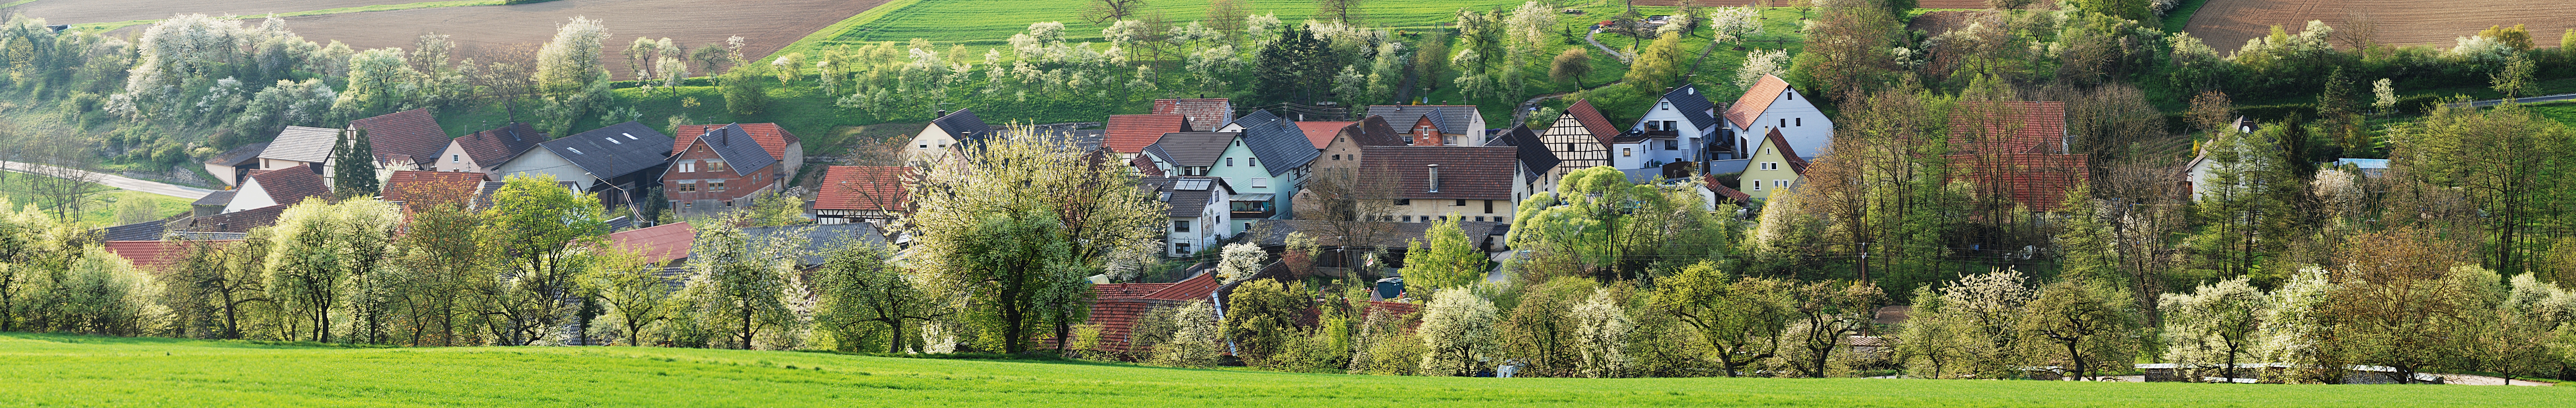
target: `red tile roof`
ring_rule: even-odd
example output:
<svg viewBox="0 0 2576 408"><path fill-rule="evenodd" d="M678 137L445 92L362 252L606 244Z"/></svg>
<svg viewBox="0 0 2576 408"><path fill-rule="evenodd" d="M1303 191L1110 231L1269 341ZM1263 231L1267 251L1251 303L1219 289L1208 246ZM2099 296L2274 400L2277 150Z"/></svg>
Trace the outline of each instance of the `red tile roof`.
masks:
<svg viewBox="0 0 2576 408"><path fill-rule="evenodd" d="M1232 117L1232 106L1227 98L1208 98L1204 99L1155 99L1151 114L1179 114L1189 117L1194 127L1209 129L1223 127Z"/></svg>
<svg viewBox="0 0 2576 408"><path fill-rule="evenodd" d="M1776 148L1792 168L1792 172L1803 175L1811 162L1796 152L1791 144L1787 141L1778 128L1771 128L1765 135L1768 143Z"/></svg>
<svg viewBox="0 0 2576 408"><path fill-rule="evenodd" d="M2087 180L2089 173L2089 155L2071 154L2006 153L2002 154L1954 155L1945 156L1956 170L1953 177L1967 179L1977 186L1978 194L2009 194L2011 199L2033 211L2054 211L2062 204L2070 190Z"/></svg>
<svg viewBox="0 0 2576 408"><path fill-rule="evenodd" d="M1213 272L1200 274L1173 284L1167 287L1141 297L1148 299L1181 300L1206 299L1220 287L1213 274Z"/></svg>
<svg viewBox="0 0 2576 408"><path fill-rule="evenodd" d="M275 202L282 205L297 204L307 197L331 195L331 186L320 176L307 167L312 164L299 164L295 166L276 169L255 171L249 174L249 178L255 180L261 189Z"/></svg>
<svg viewBox="0 0 2576 408"><path fill-rule="evenodd" d="M1566 110L1566 114L1571 115L1595 138L1599 140L1605 149L1614 143L1614 139L1621 134L1617 127L1602 115L1588 100L1579 100Z"/></svg>
<svg viewBox="0 0 2576 408"><path fill-rule="evenodd" d="M482 173L416 171L395 171L382 188L381 199L385 201L397 202L410 201L417 199L436 199L431 197L414 197L418 195L459 194L455 199L472 199L484 177Z"/></svg>
<svg viewBox="0 0 2576 408"><path fill-rule="evenodd" d="M689 257L694 238L694 231L687 221L612 233L606 236L615 248L641 253L647 262L658 263Z"/></svg>
<svg viewBox="0 0 2576 408"><path fill-rule="evenodd" d="M2065 103L2061 101L2005 101L2001 102L1967 102L1959 104L1950 119L1950 142L1954 153L1967 154L2015 153L2062 153L2062 141L2066 134Z"/></svg>
<svg viewBox="0 0 2576 408"><path fill-rule="evenodd" d="M1359 122L1293 122L1317 149L1322 149L1328 146L1337 134L1344 128L1351 126Z"/></svg>
<svg viewBox="0 0 2576 408"><path fill-rule="evenodd" d="M1140 154L1129 160L1127 164L1134 168L1141 176L1154 176L1158 177L1167 175L1160 168L1154 165L1154 160L1150 155Z"/></svg>
<svg viewBox="0 0 2576 408"><path fill-rule="evenodd" d="M784 160L787 147L791 144L799 143L801 139L789 133L776 123L740 123L742 130L769 152L773 159ZM685 150L695 139L708 131L726 126L722 124L710 125L674 125L675 142L671 154L677 154Z"/></svg>
<svg viewBox="0 0 2576 408"><path fill-rule="evenodd" d="M1513 195L1517 148L1500 146L1362 146L1362 165L1371 180L1390 180L1397 183L1393 196L1377 198L1440 199L1514 199ZM1435 164L1439 165L1440 188L1438 192L1430 192L1429 167Z"/></svg>
<svg viewBox="0 0 2576 408"><path fill-rule="evenodd" d="M1096 299L1140 298L1175 285L1175 283L1129 283L1127 284L1096 284L1092 286Z"/></svg>
<svg viewBox="0 0 2576 408"><path fill-rule="evenodd" d="M1140 153L1142 149L1158 140L1163 134L1192 131L1192 124L1186 116L1179 114L1151 114L1147 115L1110 115L1105 123L1105 145L1112 151L1118 153ZM1220 123L1206 126L1220 126Z"/></svg>
<svg viewBox="0 0 2576 408"><path fill-rule="evenodd" d="M908 199L907 179L916 170L912 167L892 166L829 166L825 171L825 176L818 188L814 210L862 210L895 211L903 208Z"/></svg>
<svg viewBox="0 0 2576 408"><path fill-rule="evenodd" d="M1779 100L1780 94L1790 89L1790 85L1776 76L1765 74L1721 114L1728 120L1730 126L1746 128L1766 110L1773 101Z"/></svg>
<svg viewBox="0 0 2576 408"><path fill-rule="evenodd" d="M240 240L201 240L197 241L107 241L102 248L126 259L138 268L148 270L184 260L190 248L194 245L227 245Z"/></svg>
<svg viewBox="0 0 2576 408"><path fill-rule="evenodd" d="M531 125L521 122L515 122L503 127L472 133L453 140L467 157L473 158L478 165L485 168L497 168L508 161L536 147L547 139L547 135L534 129Z"/></svg>
<svg viewBox="0 0 2576 408"><path fill-rule="evenodd" d="M1390 313L1390 316L1399 316L1416 312L1420 306L1411 303L1380 301L1368 301L1362 308L1361 316L1365 316L1369 310L1382 308Z"/></svg>
<svg viewBox="0 0 2576 408"><path fill-rule="evenodd" d="M1721 197L1737 200L1748 200L1751 198L1748 194L1732 188L1723 184L1716 175L1713 174L1703 175L1703 182L1707 189L1715 193Z"/></svg>
<svg viewBox="0 0 2576 408"><path fill-rule="evenodd" d="M365 137L380 161L389 161L396 157L420 158L438 156L452 140L426 109L415 109L350 121L351 126L365 131Z"/></svg>

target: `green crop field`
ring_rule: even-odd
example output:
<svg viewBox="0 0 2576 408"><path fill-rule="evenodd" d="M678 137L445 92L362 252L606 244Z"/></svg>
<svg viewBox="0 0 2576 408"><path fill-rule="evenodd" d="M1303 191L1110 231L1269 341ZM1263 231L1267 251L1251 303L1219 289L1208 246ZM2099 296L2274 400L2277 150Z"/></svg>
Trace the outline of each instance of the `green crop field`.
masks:
<svg viewBox="0 0 2576 408"><path fill-rule="evenodd" d="M1518 406L1692 405L1982 407L2311 406L2569 406L2576 403L2576 389L2557 387L2221 385L2216 384L1854 379L1509 379L1364 376L1159 368L1104 364L886 358L814 353L615 347L545 348L339 348L326 346L0 333L0 384L0 406L918 406L1279 406L1325 404L1336 407L1501 405Z"/></svg>
<svg viewBox="0 0 2576 408"><path fill-rule="evenodd" d="M150 203L155 209L154 218L171 216L191 209L190 204L193 200L138 191L121 189L93 184L92 188L102 191L88 197L89 201L83 204L77 221L95 227L116 225L119 203L137 200ZM30 179L37 176L20 173L9 173L0 178L0 201L14 207L43 204L43 198L37 195L34 188L25 185Z"/></svg>

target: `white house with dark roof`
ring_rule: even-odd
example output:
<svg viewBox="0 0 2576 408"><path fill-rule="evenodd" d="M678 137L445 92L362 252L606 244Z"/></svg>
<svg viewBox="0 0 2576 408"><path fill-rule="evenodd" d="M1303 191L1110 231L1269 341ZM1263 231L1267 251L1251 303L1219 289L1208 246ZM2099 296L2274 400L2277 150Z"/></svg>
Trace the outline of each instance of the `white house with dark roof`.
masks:
<svg viewBox="0 0 2576 408"><path fill-rule="evenodd" d="M955 112L945 113L935 119L909 141L910 158L916 160L944 155L959 144L990 136L997 130L976 116L971 110L962 109Z"/></svg>
<svg viewBox="0 0 2576 408"><path fill-rule="evenodd" d="M658 186L658 168L668 164L666 158L675 140L638 122L631 121L544 142L496 168L504 176L552 175L560 182L570 183L578 191L599 193L604 205L612 207L625 205L643 197L647 189Z"/></svg>
<svg viewBox="0 0 2576 408"><path fill-rule="evenodd" d="M1368 107L1367 114L1383 116L1392 128L1418 146L1480 146L1486 138L1485 132L1488 123L1474 105L1373 105Z"/></svg>
<svg viewBox="0 0 2576 408"><path fill-rule="evenodd" d="M1321 154L1293 122L1262 111L1255 111L1234 121L1245 128L1235 132L1185 132L1171 133L1144 149L1144 155L1166 174L1182 176L1206 176L1223 178L1233 191L1231 211L1238 231L1252 219L1290 216L1289 200L1312 173L1311 165Z"/></svg>
<svg viewBox="0 0 2576 408"><path fill-rule="evenodd" d="M326 183L332 174L330 155L343 130L337 129L287 126L254 157L257 170L279 169L302 165L309 165L320 169Z"/></svg>
<svg viewBox="0 0 2576 408"><path fill-rule="evenodd" d="M1166 206L1168 221L1165 226L1167 253L1171 256L1183 256L1212 247L1231 237L1238 231L1229 209L1233 191L1222 179L1212 177L1176 176L1172 177L1143 177L1138 180L1139 188L1149 190L1156 201Z"/></svg>
<svg viewBox="0 0 2576 408"><path fill-rule="evenodd" d="M1717 158L1709 153L1733 154L1735 144L1717 120L1715 106L1692 84L1666 91L1626 132L1615 137L1608 147L1611 165L1622 170L1655 168L1670 163L1703 161ZM1712 146L1726 146L1719 150Z"/></svg>
<svg viewBox="0 0 2576 408"><path fill-rule="evenodd" d="M522 122L514 122L502 127L473 133L450 140L441 153L431 159L436 164L422 163L422 168L443 172L485 173L488 181L500 181L501 174L495 172L499 166L536 147L547 139L547 135L537 131L529 124Z"/></svg>
<svg viewBox="0 0 2576 408"><path fill-rule="evenodd" d="M1833 135L1833 125L1829 118L1811 102L1810 95L1804 94L1776 76L1765 75L1723 111L1722 117L1732 132L1739 146L1744 146L1765 135L1771 129L1779 129L1783 137L1795 151L1811 155L1824 152L1831 142Z"/></svg>

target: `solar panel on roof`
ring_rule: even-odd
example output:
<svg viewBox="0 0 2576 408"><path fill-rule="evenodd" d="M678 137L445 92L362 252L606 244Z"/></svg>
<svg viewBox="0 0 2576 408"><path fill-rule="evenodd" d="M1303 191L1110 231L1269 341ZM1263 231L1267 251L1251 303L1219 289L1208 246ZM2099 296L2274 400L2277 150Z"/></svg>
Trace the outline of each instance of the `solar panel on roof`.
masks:
<svg viewBox="0 0 2576 408"><path fill-rule="evenodd" d="M1206 190L1210 187L1212 180L1180 180L1175 183L1175 190L1189 190L1193 191Z"/></svg>

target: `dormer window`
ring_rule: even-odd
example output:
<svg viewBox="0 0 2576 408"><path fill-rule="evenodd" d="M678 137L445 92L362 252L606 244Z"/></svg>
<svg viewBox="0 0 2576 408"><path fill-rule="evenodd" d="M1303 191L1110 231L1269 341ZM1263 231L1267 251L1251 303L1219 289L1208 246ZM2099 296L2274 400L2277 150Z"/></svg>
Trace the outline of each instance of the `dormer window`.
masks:
<svg viewBox="0 0 2576 408"><path fill-rule="evenodd" d="M1427 184L1428 188L1427 192L1432 193L1438 193L1441 189L1439 166L1438 164L1429 164L1427 167Z"/></svg>

